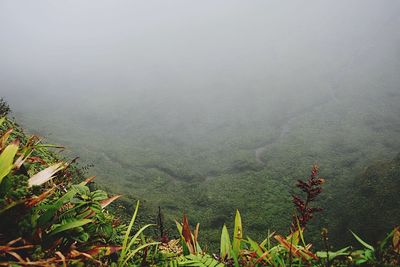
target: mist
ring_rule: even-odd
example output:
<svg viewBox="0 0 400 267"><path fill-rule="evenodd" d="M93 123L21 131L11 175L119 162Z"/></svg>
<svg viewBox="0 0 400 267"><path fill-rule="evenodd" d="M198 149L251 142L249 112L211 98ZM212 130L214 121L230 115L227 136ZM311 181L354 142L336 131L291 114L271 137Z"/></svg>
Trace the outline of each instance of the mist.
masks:
<svg viewBox="0 0 400 267"><path fill-rule="evenodd" d="M172 213L179 209L199 205L197 214L208 210L216 220L198 216L207 225L215 226L232 214L220 214L222 209L247 206L239 200L249 193L262 195L266 192L287 191L297 176L306 173L310 164L320 162L324 174L339 181L349 181L349 176L363 169L370 161L393 158L400 150L400 87L400 1L365 0L337 1L111 1L5 1L0 1L0 96L8 101L16 118L29 132L39 134L51 142L65 145L67 156L79 156L82 164L94 164L100 183L119 193L132 194L136 197L148 199L150 206L165 205ZM220 195L212 190L242 179L255 186L237 195ZM192 194L186 182L202 191L183 200L175 188L184 188L187 195ZM269 224L280 228L281 220L269 220ZM335 196L338 187L329 185L337 189L327 189L329 196ZM327 217L340 217L336 211L327 211ZM267 222L255 221L255 231ZM265 191L258 191L256 183L263 183ZM181 204L172 203L173 197L182 200ZM277 202L288 198L288 194L278 197ZM200 199L204 204L193 203Z"/></svg>

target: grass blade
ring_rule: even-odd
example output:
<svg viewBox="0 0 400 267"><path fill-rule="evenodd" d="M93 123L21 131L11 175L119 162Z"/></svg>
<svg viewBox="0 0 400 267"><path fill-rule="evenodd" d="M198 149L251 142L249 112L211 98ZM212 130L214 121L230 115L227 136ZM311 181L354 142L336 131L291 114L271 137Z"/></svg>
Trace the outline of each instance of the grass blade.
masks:
<svg viewBox="0 0 400 267"><path fill-rule="evenodd" d="M375 251L375 249L370 245L364 241L358 236L353 232L350 229L350 231L352 234L356 239L359 243L360 243L365 247L373 251Z"/></svg>
<svg viewBox="0 0 400 267"><path fill-rule="evenodd" d="M122 262L124 259L126 255L128 249L127 245L128 243L128 239L134 223L136 218L140 202L138 199L135 210L129 225L125 234L122 247L121 254L119 258L119 266L122 266Z"/></svg>

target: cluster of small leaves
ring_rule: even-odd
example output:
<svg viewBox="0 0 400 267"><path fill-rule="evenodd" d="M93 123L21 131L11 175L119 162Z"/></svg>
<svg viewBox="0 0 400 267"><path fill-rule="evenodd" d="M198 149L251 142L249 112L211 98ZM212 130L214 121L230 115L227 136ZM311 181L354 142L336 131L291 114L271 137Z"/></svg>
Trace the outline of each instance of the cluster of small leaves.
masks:
<svg viewBox="0 0 400 267"><path fill-rule="evenodd" d="M21 257L20 252L32 260L40 259L38 265L44 265L61 261L81 261L82 257L92 263L98 261L102 255L109 257L111 253L115 253L122 242L123 235L126 230L126 226L120 225L118 220L104 208L119 196L110 197L102 190L90 189L87 184L91 182L93 177L77 184L70 183L77 178L70 176L80 174L69 164L61 163L46 147L51 146L42 144L37 137L27 138L15 124L7 119L2 119L0 126L1 158L0 171L3 175L0 184L0 262L16 262L24 264L26 260ZM11 154L10 148L16 149Z"/></svg>
<svg viewBox="0 0 400 267"><path fill-rule="evenodd" d="M26 175L20 174L18 175L8 176L4 178L1 184L0 185L0 207L5 206L7 203L28 197L31 194L26 189L28 186L28 178Z"/></svg>
<svg viewBox="0 0 400 267"><path fill-rule="evenodd" d="M0 118L3 117L7 116L11 111L11 110L7 102L2 98L0 98Z"/></svg>

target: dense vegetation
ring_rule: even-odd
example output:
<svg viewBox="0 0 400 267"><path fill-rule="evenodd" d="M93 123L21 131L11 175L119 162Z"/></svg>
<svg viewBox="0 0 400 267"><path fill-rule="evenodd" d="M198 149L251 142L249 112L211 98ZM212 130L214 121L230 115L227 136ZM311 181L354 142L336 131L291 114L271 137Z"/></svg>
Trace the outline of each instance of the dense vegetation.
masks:
<svg viewBox="0 0 400 267"><path fill-rule="evenodd" d="M123 194L121 201L129 203L136 199L143 199L141 218L154 222L159 206L163 209L166 230L174 231L174 219L181 216L182 210L204 227L201 240L210 247L218 242L221 223L233 221L235 208L239 209L247 220L248 233L261 242L268 228L282 232L287 231L287 222L292 216L291 191L297 179L306 176L310 165L317 162L321 167L321 174L327 181L318 205L325 208L319 220L311 221L308 239L320 246L319 232L322 227L330 228L332 245L340 246L353 239L347 231L347 220L352 218L355 231L364 233L367 240L372 243L384 238L383 233L387 232L396 225L382 222L400 221L400 214L384 211L387 205L380 209L380 229L371 227L369 232L357 228L365 221L366 213L361 216L352 216L358 211L353 180L361 176L365 168L377 161L388 162L400 152L399 128L400 98L399 90L395 86L399 81L393 75L393 80L384 80L389 85L370 90L363 88L363 81L353 83L355 88L335 88L335 99L321 89L315 97L298 96L298 102L287 107L277 108L270 103L278 99L274 96L259 98L258 111L247 107L228 106L232 113L219 112L227 103L211 103L206 115L200 115L196 105L190 102L180 109L186 110L185 115L167 106L153 95L131 99L99 93L94 96L84 96L79 100L68 94L62 97L76 103L76 109L55 100L44 109L31 112L23 107L15 115L29 131L47 137L48 142L64 144L69 148L62 153L72 158L79 156L83 165L95 165L88 171L98 176L97 180L103 189L114 194ZM264 148L260 154L262 164L255 158L255 149ZM390 200L394 206L400 205L399 198L395 197ZM235 101L241 96L235 95L226 101ZM341 79L351 79L351 71ZM379 193L384 195L385 191L382 186ZM178 107L181 99L174 99ZM127 211L132 213L133 209L128 206Z"/></svg>
<svg viewBox="0 0 400 267"><path fill-rule="evenodd" d="M199 224L192 233L187 217L184 215L182 223L176 223L178 238L174 240L172 231L166 232L164 228L164 217L160 209L157 225L144 224L137 220L139 204L138 200L129 225L125 225L116 213L118 206L112 206L120 196L110 196L104 191L98 189L92 184L94 177L84 179L84 172L74 166L75 159L71 162L59 160L59 156L48 150L56 146L42 143L37 136L27 137L13 121L3 118L0 122L0 242L0 264L7 266L76 266L104 265L109 266L144 266L155 265L166 266L300 266L373 265L395 265L399 263L400 230L396 227L379 246L373 247L354 234L355 239L359 241L358 250L346 247L337 251L331 251L328 242L328 231L324 229L321 236L326 250L313 251L310 244L306 243L303 233L307 228L308 223L320 209L312 205L321 192L324 180L318 176L318 168L314 165L309 179L296 182L299 192L293 193L292 199L297 212L293 214L292 224L286 219L288 236L283 236L271 231L261 243L247 236L247 231L252 228L250 220L248 229L243 227L240 213L236 210L233 228L221 224L217 227L221 228L218 253L212 254L210 250L203 250L200 245ZM383 171L389 182L398 172L398 158ZM152 227L158 229L160 234L155 235L147 230ZM233 230L231 239L228 229ZM367 176L371 178L370 171L366 171ZM121 204L134 205L125 201Z"/></svg>

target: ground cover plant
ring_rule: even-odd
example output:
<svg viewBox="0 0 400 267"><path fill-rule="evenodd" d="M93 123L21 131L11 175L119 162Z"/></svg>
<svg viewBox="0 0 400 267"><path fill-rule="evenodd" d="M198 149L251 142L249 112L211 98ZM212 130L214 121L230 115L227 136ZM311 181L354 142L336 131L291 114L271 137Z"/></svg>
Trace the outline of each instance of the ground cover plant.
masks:
<svg viewBox="0 0 400 267"><path fill-rule="evenodd" d="M15 122L3 117L0 122L0 265L5 266L248 266L345 266L358 265L381 266L395 266L399 263L400 241L400 229L395 227L378 246L371 246L356 234L352 233L358 244L357 249L349 246L332 252L328 239L328 231L323 229L321 236L326 248L319 250L314 250L311 244L305 241L305 234L309 221L322 209L312 206L322 191L324 180L319 175L318 166L313 166L309 177L304 180L299 179L297 185L299 192L293 193L292 200L295 206L292 223L288 220L287 235L269 231L264 241L259 242L247 236L240 212L236 211L231 236L227 225L221 225L219 249L213 250L201 246L199 224L192 230L188 217L184 214L182 222L176 222L177 237L162 230L163 222L160 209L160 219L156 225L137 223L137 218L139 207L137 200L131 220L125 223L116 215L116 208L112 208L119 195L112 196L93 185L94 177L85 177L82 171L74 166L75 161L61 160L59 156L50 150L59 147L41 142L37 136L27 137ZM159 227L160 235L154 235L147 230Z"/></svg>

